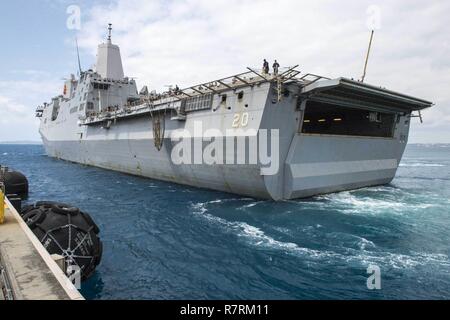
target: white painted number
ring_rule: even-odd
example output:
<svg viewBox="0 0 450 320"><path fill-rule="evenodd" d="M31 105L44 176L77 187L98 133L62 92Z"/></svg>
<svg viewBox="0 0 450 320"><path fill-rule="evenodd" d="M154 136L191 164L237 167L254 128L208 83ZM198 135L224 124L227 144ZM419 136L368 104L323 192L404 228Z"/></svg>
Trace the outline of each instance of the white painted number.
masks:
<svg viewBox="0 0 450 320"><path fill-rule="evenodd" d="M235 114L233 120L233 122L232 127L235 128L239 127L240 115L241 114Z"/></svg>
<svg viewBox="0 0 450 320"><path fill-rule="evenodd" d="M241 122L241 126L243 127L246 127L248 125L249 119L249 114L246 112L242 114Z"/></svg>
<svg viewBox="0 0 450 320"><path fill-rule="evenodd" d="M245 111L242 115L240 114L235 114L233 118L233 122L232 127L235 128L241 127L245 127L248 125L249 119L249 114L246 112Z"/></svg>

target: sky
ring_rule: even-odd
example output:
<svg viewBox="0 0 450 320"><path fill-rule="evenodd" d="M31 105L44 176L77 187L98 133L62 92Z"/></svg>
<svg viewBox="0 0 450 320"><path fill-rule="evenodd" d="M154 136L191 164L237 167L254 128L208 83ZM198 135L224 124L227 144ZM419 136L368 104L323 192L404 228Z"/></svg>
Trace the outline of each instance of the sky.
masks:
<svg viewBox="0 0 450 320"><path fill-rule="evenodd" d="M75 39L79 42L82 67L86 69L94 67L97 45L106 39L108 22L113 24L113 43L120 44L125 74L136 79L139 89L146 84L152 89L161 90L167 85L189 86L246 71L246 67L261 67L262 59L278 60L282 66L299 65L300 70L332 77L361 78L371 29L376 29L365 82L435 102L435 106L423 112L423 124L416 118L412 119L410 143L450 143L450 1L397 0L381 1L219 0L119 0L113 1L17 0L0 2L0 141L36 141L40 139L38 132L39 121L34 117L35 107L62 93L64 79L78 70Z"/></svg>

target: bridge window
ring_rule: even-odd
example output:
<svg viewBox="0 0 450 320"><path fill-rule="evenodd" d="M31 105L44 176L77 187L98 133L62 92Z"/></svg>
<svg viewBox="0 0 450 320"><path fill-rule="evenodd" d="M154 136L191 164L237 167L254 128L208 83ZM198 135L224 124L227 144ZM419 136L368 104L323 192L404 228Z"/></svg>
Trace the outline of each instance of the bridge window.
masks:
<svg viewBox="0 0 450 320"><path fill-rule="evenodd" d="M369 111L368 110L344 107L337 105L330 104L312 101L309 101L306 106L304 120L301 133L310 134L339 135L360 136L379 137L392 138L394 132L395 114Z"/></svg>
<svg viewBox="0 0 450 320"><path fill-rule="evenodd" d="M108 90L109 88L109 84L99 83L95 83L94 81L93 86L94 89L104 90Z"/></svg>

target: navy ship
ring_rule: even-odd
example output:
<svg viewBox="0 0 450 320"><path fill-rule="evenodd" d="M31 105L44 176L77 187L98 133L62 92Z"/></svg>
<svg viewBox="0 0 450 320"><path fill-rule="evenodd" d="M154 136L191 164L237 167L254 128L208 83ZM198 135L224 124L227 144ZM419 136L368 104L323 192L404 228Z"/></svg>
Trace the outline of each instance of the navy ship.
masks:
<svg viewBox="0 0 450 320"><path fill-rule="evenodd" d="M164 93L150 92L146 86L138 92L135 80L124 76L119 46L112 43L110 26L107 41L99 45L95 70L81 71L79 77L72 76L65 82L63 93L37 108L36 115L40 120L39 131L47 154L52 157L78 163L171 182L258 198L278 200L298 198L390 183L394 178L407 143L411 120L415 113L432 106L432 102L346 78L333 79L299 71L298 66L270 72L248 68L243 73L181 89L176 87Z"/></svg>

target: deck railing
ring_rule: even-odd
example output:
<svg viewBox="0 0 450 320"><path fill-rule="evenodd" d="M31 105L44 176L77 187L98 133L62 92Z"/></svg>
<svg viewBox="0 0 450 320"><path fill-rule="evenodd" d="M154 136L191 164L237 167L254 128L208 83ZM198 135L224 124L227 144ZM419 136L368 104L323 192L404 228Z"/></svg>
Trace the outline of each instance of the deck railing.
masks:
<svg viewBox="0 0 450 320"><path fill-rule="evenodd" d="M159 106L189 99L199 96L217 94L229 90L236 90L242 87L259 85L263 83L272 82L276 83L280 101L281 97L281 85L290 82L295 82L304 86L324 79L330 79L326 77L310 73L299 76L302 72L297 69L298 65L281 69L278 74L260 72L251 68L246 72L204 83L182 89L176 89L161 93L151 93L141 97L141 99L129 103L125 106L116 110L104 110L101 112L93 112L87 115L86 119L80 119L82 124L89 124L112 119L125 114L141 113L145 109L150 112Z"/></svg>

